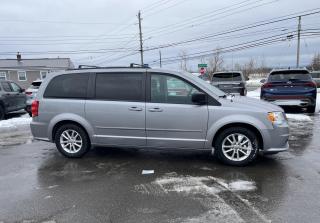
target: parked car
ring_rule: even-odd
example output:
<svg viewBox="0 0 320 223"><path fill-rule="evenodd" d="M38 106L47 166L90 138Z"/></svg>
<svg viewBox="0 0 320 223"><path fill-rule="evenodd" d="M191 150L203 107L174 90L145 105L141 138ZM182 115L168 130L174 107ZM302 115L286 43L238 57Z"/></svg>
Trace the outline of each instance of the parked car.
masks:
<svg viewBox="0 0 320 223"><path fill-rule="evenodd" d="M34 99L42 82L42 80L35 80L37 81L33 81L30 86L25 92L26 96L27 96L26 109L26 110L31 117L32 115L31 110L31 106L32 102Z"/></svg>
<svg viewBox="0 0 320 223"><path fill-rule="evenodd" d="M26 97L24 93L24 90L17 84L11 81L0 81L0 120L4 119L6 114L10 112L17 111L23 109L25 109L26 105Z"/></svg>
<svg viewBox="0 0 320 223"><path fill-rule="evenodd" d="M204 81L189 73L158 69L144 68L99 68L94 69L79 69L58 73L53 77L47 77L41 85L35 99L32 103L32 115L31 130L35 139L54 142L57 148L64 156L72 158L82 156L94 145L118 147L172 149L192 149L209 150L224 163L232 165L243 166L254 160L259 152L267 154L280 152L288 149L289 127L283 109L275 105L252 98L242 97L228 98L225 93Z"/></svg>
<svg viewBox="0 0 320 223"><path fill-rule="evenodd" d="M264 83L261 88L261 99L268 101L280 106L297 106L302 108L306 108L308 113L313 113L315 112L317 92L316 84L313 80L308 70L304 69L279 69L277 70L272 70L268 76L267 80L262 80Z"/></svg>
<svg viewBox="0 0 320 223"><path fill-rule="evenodd" d="M320 71L314 71L310 73L313 79L316 83L317 84L317 88L319 88L320 86Z"/></svg>
<svg viewBox="0 0 320 223"><path fill-rule="evenodd" d="M244 96L247 94L246 81L246 80L242 72L234 71L230 72L217 72L213 73L211 83L214 86L227 93L236 93L241 95Z"/></svg>

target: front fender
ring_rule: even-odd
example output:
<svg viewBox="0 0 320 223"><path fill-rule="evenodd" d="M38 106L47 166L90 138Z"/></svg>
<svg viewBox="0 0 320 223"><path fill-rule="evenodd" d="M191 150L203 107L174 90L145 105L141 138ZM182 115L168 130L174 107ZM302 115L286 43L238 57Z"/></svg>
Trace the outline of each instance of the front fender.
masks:
<svg viewBox="0 0 320 223"><path fill-rule="evenodd" d="M212 148L212 143L215 136L218 131L223 127L229 124L235 123L240 124L238 123L248 124L254 127L259 131L263 138L264 137L263 132L262 130L265 129L272 128L272 126L269 126L262 122L262 121L255 117L243 114L233 114L235 115L230 115L219 118L217 118L212 122L213 124L208 126L207 136L206 141L205 148L209 148L208 149Z"/></svg>
<svg viewBox="0 0 320 223"><path fill-rule="evenodd" d="M86 131L87 132L91 142L94 142L91 140L93 140L92 136L94 135L94 131L93 128L87 120L81 116L73 113L63 113L61 114L60 114L51 119L51 120L48 126L48 132L49 140L51 141L53 140L52 135L54 126L58 123L62 121L72 121L77 123L81 125Z"/></svg>

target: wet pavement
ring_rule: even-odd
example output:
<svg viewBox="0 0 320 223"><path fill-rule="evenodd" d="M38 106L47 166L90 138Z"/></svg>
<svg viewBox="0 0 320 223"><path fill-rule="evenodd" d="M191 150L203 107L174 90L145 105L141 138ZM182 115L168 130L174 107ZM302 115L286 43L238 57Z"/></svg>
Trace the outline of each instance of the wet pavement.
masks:
<svg viewBox="0 0 320 223"><path fill-rule="evenodd" d="M150 222L298 222L320 222L320 130L320 115L300 119L299 114L296 119L290 119L291 132L290 141L290 151L272 156L261 157L249 167L232 167L221 164L206 152L190 151L158 151L103 148L95 148L82 159L68 159L61 156L57 151L54 144L36 141L32 141L28 127L24 126L11 132L0 132L1 143L0 148L0 222ZM154 170L154 174L142 175L142 170Z"/></svg>

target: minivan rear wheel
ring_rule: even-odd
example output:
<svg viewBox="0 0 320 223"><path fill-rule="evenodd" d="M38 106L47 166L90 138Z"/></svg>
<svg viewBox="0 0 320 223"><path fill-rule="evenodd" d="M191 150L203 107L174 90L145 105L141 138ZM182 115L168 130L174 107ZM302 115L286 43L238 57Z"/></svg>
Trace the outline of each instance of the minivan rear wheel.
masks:
<svg viewBox="0 0 320 223"><path fill-rule="evenodd" d="M234 127L223 130L216 139L215 146L215 154L218 158L220 160L224 163L229 165L240 166L244 166L248 164L256 158L258 153L258 139L255 133L247 128L239 127Z"/></svg>
<svg viewBox="0 0 320 223"><path fill-rule="evenodd" d="M77 158L81 157L90 150L90 142L88 137L85 131L80 127L76 125L72 124L67 124L60 127L59 127L55 135L55 142L56 146L60 153L69 158Z"/></svg>

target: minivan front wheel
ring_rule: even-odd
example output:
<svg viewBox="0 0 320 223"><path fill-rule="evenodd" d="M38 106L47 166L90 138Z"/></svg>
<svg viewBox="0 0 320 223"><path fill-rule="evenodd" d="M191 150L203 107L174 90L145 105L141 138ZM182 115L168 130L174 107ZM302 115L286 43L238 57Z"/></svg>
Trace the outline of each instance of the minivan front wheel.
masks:
<svg viewBox="0 0 320 223"><path fill-rule="evenodd" d="M83 156L90 148L90 142L88 137L86 133L83 129L76 125L72 124L68 124L61 126L57 131L55 137L55 143L58 150L65 156L69 158L78 158Z"/></svg>
<svg viewBox="0 0 320 223"><path fill-rule="evenodd" d="M245 166L256 158L258 153L258 139L255 133L250 130L246 128L240 127L234 127L223 130L219 135L215 143L215 148L217 157L223 162L229 165L240 166Z"/></svg>

